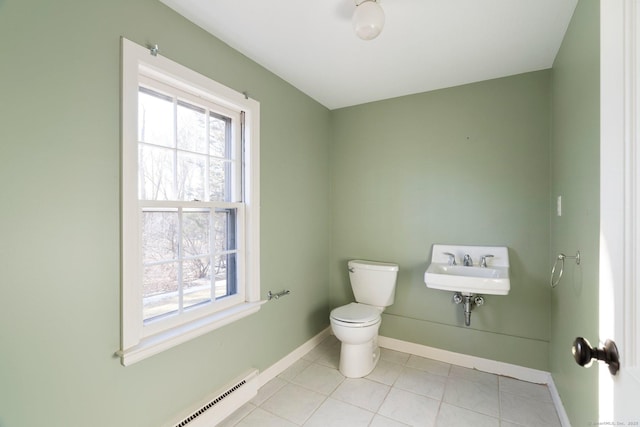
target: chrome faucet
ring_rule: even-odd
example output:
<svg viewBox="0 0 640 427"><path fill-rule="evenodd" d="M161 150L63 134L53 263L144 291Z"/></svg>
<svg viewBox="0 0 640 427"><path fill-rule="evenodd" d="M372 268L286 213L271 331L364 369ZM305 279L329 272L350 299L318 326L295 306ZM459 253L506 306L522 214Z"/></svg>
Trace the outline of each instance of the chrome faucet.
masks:
<svg viewBox="0 0 640 427"><path fill-rule="evenodd" d="M487 268L487 258L494 257L494 255L489 254L487 255L482 256L481 261L481 267Z"/></svg>
<svg viewBox="0 0 640 427"><path fill-rule="evenodd" d="M444 252L443 254L448 256L449 258L449 264L450 266L454 266L458 264L456 262L455 255L452 253L448 252Z"/></svg>
<svg viewBox="0 0 640 427"><path fill-rule="evenodd" d="M463 265L466 266L473 266L473 262L471 257L469 254L465 254L463 260Z"/></svg>

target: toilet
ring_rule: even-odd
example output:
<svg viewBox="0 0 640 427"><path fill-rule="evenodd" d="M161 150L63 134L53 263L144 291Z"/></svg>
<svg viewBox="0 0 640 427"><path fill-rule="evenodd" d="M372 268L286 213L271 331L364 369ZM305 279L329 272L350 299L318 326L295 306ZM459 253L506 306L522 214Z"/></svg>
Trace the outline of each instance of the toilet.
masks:
<svg viewBox="0 0 640 427"><path fill-rule="evenodd" d="M348 262L349 277L356 301L333 309L330 314L330 322L333 333L341 343L339 370L345 377L356 378L368 375L375 367L378 361L380 352L377 343L378 332L381 322L381 313L394 302L398 265L390 263L359 260L352 260Z"/></svg>

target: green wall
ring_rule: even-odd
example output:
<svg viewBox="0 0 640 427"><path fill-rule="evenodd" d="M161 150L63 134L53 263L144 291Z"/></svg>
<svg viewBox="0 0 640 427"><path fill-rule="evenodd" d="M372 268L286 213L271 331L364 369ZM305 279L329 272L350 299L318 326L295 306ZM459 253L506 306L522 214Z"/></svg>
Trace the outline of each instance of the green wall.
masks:
<svg viewBox="0 0 640 427"><path fill-rule="evenodd" d="M567 261L563 278L552 292L550 356L550 369L566 410L574 426L583 426L598 419L598 374L596 368L584 369L575 363L569 349L576 336L584 336L594 345L598 340L599 193L600 110L599 1L580 0L553 67L552 183L551 202L554 207L557 196L562 196L563 216L557 217L554 208L551 213L551 249L549 264L553 263L555 255L560 252L573 255L579 250L581 254L581 265Z"/></svg>
<svg viewBox="0 0 640 427"><path fill-rule="evenodd" d="M331 306L337 306L353 299L348 279L345 261L356 258L395 262L400 266L395 302L384 314L380 333L386 336L448 350L544 370L548 370L549 311L550 293L547 285L550 175L549 160L550 108L550 72L546 70L332 111L333 136L331 184L332 200ZM426 288L423 278L434 243L508 246L511 266L511 290L508 296L486 296L485 305L473 311L470 327L464 327L463 308L451 302L453 293Z"/></svg>
<svg viewBox="0 0 640 427"><path fill-rule="evenodd" d="M106 2L23 0L0 0L0 192L4 200L0 224L0 265L3 308L0 312L0 427L44 426L157 426L251 366L263 370L327 326L329 308L353 300L345 265L351 257L390 261L400 264L396 303L385 312L381 334L438 348L551 371L574 426L597 419L596 371L577 368L567 350L577 334L597 340L597 294L598 182L598 1L581 0L553 69L330 111L154 0L114 0ZM262 292L292 289L292 295L263 306L259 313L124 369L114 355L120 341L120 223L119 215L120 36L141 44L158 43L162 54L239 91L245 91L261 102ZM513 286L508 296L487 296L485 305L472 313L471 327L464 327L462 309L451 302L451 293L427 289L422 279L433 242L509 246ZM579 250L584 258L581 268L568 268L559 287L550 291L547 278L556 253ZM563 195L563 217L554 217L556 195Z"/></svg>
<svg viewBox="0 0 640 427"><path fill-rule="evenodd" d="M0 342L0 427L66 426L106 426L156 427L251 367L263 370L328 326L329 292L329 111L297 90L165 7L158 0L62 1L0 0L0 192L3 201L0 217L0 265L1 279ZM158 43L162 54L239 91L246 91L261 103L262 293L291 289L291 296L264 305L259 313L126 368L113 356L120 343L120 178L120 36L141 44Z"/></svg>

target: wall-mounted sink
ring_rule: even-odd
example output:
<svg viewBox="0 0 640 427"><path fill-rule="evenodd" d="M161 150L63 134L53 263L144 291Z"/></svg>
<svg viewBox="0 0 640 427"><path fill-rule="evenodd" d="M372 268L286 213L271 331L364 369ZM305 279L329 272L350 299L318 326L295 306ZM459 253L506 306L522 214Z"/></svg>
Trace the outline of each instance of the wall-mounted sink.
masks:
<svg viewBox="0 0 640 427"><path fill-rule="evenodd" d="M432 257L431 262L424 276L425 285L430 288L456 292L464 294L483 294L508 295L510 288L509 265L508 251L507 247L489 246L470 246L434 244L432 248ZM469 265L465 265L465 257Z"/></svg>

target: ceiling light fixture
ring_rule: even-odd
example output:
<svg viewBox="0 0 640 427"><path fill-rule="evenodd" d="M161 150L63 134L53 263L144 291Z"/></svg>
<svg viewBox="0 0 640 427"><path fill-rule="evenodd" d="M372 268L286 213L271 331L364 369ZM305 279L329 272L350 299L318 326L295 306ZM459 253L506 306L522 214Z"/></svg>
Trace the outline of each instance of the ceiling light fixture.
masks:
<svg viewBox="0 0 640 427"><path fill-rule="evenodd" d="M385 15L383 10L379 4L378 0L355 0L356 4L356 9L353 15L352 21L354 29L359 38L366 40L371 40L377 37L382 30L385 22Z"/></svg>

